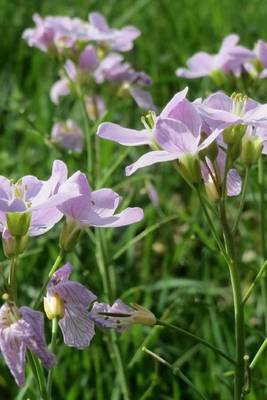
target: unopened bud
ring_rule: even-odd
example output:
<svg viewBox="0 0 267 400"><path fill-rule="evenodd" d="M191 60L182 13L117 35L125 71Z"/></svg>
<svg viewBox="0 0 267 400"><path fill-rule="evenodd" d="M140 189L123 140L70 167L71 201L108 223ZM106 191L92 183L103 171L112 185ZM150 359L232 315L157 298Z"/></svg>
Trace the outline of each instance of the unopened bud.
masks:
<svg viewBox="0 0 267 400"><path fill-rule="evenodd" d="M241 152L240 159L242 163L249 167L257 162L261 154L263 147L263 146L262 142L260 138L255 136L245 136L242 141L242 148Z"/></svg>
<svg viewBox="0 0 267 400"><path fill-rule="evenodd" d="M47 294L47 295L44 299L44 310L47 317L47 318L51 320L58 317L59 318L63 318L65 310L64 305L64 301L56 294L51 295Z"/></svg>
<svg viewBox="0 0 267 400"><path fill-rule="evenodd" d="M6 257L10 259L18 255L23 253L27 245L28 241L28 235L15 237L11 236L8 230L9 229L4 229L2 237L3 250Z"/></svg>
<svg viewBox="0 0 267 400"><path fill-rule="evenodd" d="M6 215L6 220L8 229L11 235L15 237L19 237L24 236L27 234L31 224L31 220L32 216L30 212L8 212Z"/></svg>
<svg viewBox="0 0 267 400"><path fill-rule="evenodd" d="M179 168L182 174L189 182L194 183L192 184L197 183L201 181L201 174L200 165L198 157L194 155L187 154L182 156L179 160Z"/></svg>
<svg viewBox="0 0 267 400"><path fill-rule="evenodd" d="M144 325L152 326L156 324L157 321L155 315L149 310L137 304L131 304L131 305L135 310L131 317L132 323L136 323Z"/></svg>
<svg viewBox="0 0 267 400"><path fill-rule="evenodd" d="M206 182L205 183L205 188L207 196L211 202L216 202L220 199L220 195L219 194L216 186L212 179L210 179Z"/></svg>
<svg viewBox="0 0 267 400"><path fill-rule="evenodd" d="M83 232L84 228L78 221L70 217L67 217L62 229L60 236L59 242L60 248L66 252L70 252L73 251Z"/></svg>
<svg viewBox="0 0 267 400"><path fill-rule="evenodd" d="M225 144L230 145L232 145L239 144L243 137L245 133L247 128L245 125L241 124L237 125L232 125L224 129L223 133L223 137Z"/></svg>

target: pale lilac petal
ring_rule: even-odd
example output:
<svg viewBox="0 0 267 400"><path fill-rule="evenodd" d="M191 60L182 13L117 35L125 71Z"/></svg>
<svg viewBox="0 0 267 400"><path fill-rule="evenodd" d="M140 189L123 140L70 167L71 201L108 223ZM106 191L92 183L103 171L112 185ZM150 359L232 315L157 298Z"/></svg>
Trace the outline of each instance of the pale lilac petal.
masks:
<svg viewBox="0 0 267 400"><path fill-rule="evenodd" d="M95 47L91 45L89 45L81 52L79 60L79 67L83 70L90 72L94 72L96 69L99 63L97 56Z"/></svg>
<svg viewBox="0 0 267 400"><path fill-rule="evenodd" d="M226 52L233 48L239 41L239 36L236 34L232 33L232 34L227 35L224 39L221 46L220 51L221 52Z"/></svg>
<svg viewBox="0 0 267 400"><path fill-rule="evenodd" d="M53 103L55 104L59 104L59 98L62 96L66 96L70 94L69 83L68 85L68 80L64 78L65 79L61 79L54 83L50 91L50 97Z"/></svg>
<svg viewBox="0 0 267 400"><path fill-rule="evenodd" d="M149 110L155 110L155 105L154 105L152 97L150 93L142 89L135 86L130 86L129 89L129 91L132 96L136 102L138 106L144 109Z"/></svg>
<svg viewBox="0 0 267 400"><path fill-rule="evenodd" d="M102 138L103 138L128 146L137 146L151 143L150 142L150 136L146 129L140 131L132 129L124 128L117 124L111 123L103 123L98 126L97 135Z"/></svg>
<svg viewBox="0 0 267 400"><path fill-rule="evenodd" d="M167 118L163 119L159 118L156 124L155 134L155 138L157 142L162 148L170 153L174 153L177 158L185 154L196 154L199 138L196 138L182 122L177 121L173 119Z"/></svg>
<svg viewBox="0 0 267 400"><path fill-rule="evenodd" d="M202 106L204 108L206 107L218 110L230 112L232 108L233 102L231 98L222 92L216 92L203 101Z"/></svg>
<svg viewBox="0 0 267 400"><path fill-rule="evenodd" d="M108 217L113 215L118 206L120 202L121 198L117 193L110 189L99 189L99 190L92 192L92 196L91 198L92 204L92 208L99 216L104 217Z"/></svg>
<svg viewBox="0 0 267 400"><path fill-rule="evenodd" d="M256 52L259 59L265 68L266 66L267 68L267 43L265 41L261 40L259 40L256 45Z"/></svg>
<svg viewBox="0 0 267 400"><path fill-rule="evenodd" d="M91 303L96 300L96 296L89 290L84 286L78 282L65 280L60 282L53 287L49 287L49 292L53 294L56 293L63 299L66 304L73 304L84 308L88 308Z"/></svg>
<svg viewBox="0 0 267 400"><path fill-rule="evenodd" d="M185 99L188 92L188 87L186 87L186 88L179 92L174 95L170 101L169 101L160 114L160 117L165 118L169 117L171 112L172 113L175 110L177 106L181 101Z"/></svg>
<svg viewBox="0 0 267 400"><path fill-rule="evenodd" d="M109 227L113 228L116 227L120 227L132 224L138 222L142 220L144 216L143 210L138 207L132 207L134 208L129 207L120 213L113 216L107 217L101 217L97 214L92 212L91 213L86 220L82 222L91 226L100 227Z"/></svg>
<svg viewBox="0 0 267 400"><path fill-rule="evenodd" d="M91 24L100 30L104 32L106 31L107 33L109 30L109 26L108 26L106 18L100 13L98 12L93 12L89 14L89 20Z"/></svg>
<svg viewBox="0 0 267 400"><path fill-rule="evenodd" d="M73 304L68 304L65 308L65 313L63 318L59 320L59 325L63 334L64 342L66 345L80 349L89 346L91 341L94 336L95 332L94 326L94 322L89 319L89 312L81 307L77 307Z"/></svg>
<svg viewBox="0 0 267 400"><path fill-rule="evenodd" d="M200 151L206 148L214 141L215 141L222 132L224 130L220 129L216 129L199 145L198 150Z"/></svg>
<svg viewBox="0 0 267 400"><path fill-rule="evenodd" d="M173 160L178 159L178 154L167 152L169 151L152 151L147 153L142 156L134 163L126 167L126 176L130 176L131 175L139 169L148 166L158 163L163 162L169 161Z"/></svg>
<svg viewBox="0 0 267 400"><path fill-rule="evenodd" d="M70 263L67 263L64 265L55 272L52 277L48 286L48 287L52 287L56 285L61 282L64 282L69 280L69 277L72 271L72 267Z"/></svg>
<svg viewBox="0 0 267 400"><path fill-rule="evenodd" d="M178 68L176 71L176 75L180 77L183 77L191 79L207 76L216 68L214 68L215 60L215 56L204 52L198 52L190 58L188 59L187 63L188 69L184 68Z"/></svg>
<svg viewBox="0 0 267 400"><path fill-rule="evenodd" d="M242 187L242 181L240 176L237 170L235 169L230 169L227 176L227 192L228 196L237 196L241 193Z"/></svg>
<svg viewBox="0 0 267 400"><path fill-rule="evenodd" d="M196 138L198 138L200 134L202 125L202 120L197 110L197 108L186 99L185 99L177 103L175 107L171 110L170 111L168 115L168 118L177 120L183 123Z"/></svg>
<svg viewBox="0 0 267 400"><path fill-rule="evenodd" d="M58 209L52 207L48 208L44 207L39 209L32 212L32 216L31 225L29 229L29 236L32 237L39 236L46 233L47 232L54 227L55 223L56 224L62 219L63 215Z"/></svg>

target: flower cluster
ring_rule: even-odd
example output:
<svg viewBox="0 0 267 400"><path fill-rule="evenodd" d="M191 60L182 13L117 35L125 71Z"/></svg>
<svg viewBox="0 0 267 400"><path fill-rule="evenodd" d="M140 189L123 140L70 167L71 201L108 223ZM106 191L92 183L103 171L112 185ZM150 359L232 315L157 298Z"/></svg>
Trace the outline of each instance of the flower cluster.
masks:
<svg viewBox="0 0 267 400"><path fill-rule="evenodd" d="M126 168L126 175L130 175L140 168L164 161L178 160L178 169L184 178L194 184L204 181L208 194L213 193L213 197L218 198L222 189L222 182L225 170L227 174L227 194L234 197L241 192L241 180L237 170L229 167L239 157L244 164L249 166L256 162L261 153L266 153L267 104L263 105L240 94L233 94L230 98L222 92L214 93L204 100L200 99L190 102L187 98L187 88L174 96L158 116L152 112L142 119L144 127L141 131L125 128L113 123L101 123L97 133L99 137L111 140L127 146L136 146L147 145L153 150L143 155L135 162ZM227 154L227 162L227 171L225 166Z"/></svg>
<svg viewBox="0 0 267 400"><path fill-rule="evenodd" d="M242 73L247 74L247 73L254 78L258 78L261 79L267 77L267 43L261 39L256 42L253 51L247 48L238 44L239 40L239 36L235 34L229 34L223 41L218 53L214 54L207 53L202 51L195 54L187 60L187 68L178 68L176 72L176 76L192 79L207 76L212 76L216 79L221 75L232 75L238 79Z"/></svg>
<svg viewBox="0 0 267 400"><path fill-rule="evenodd" d="M56 16L50 16L43 18L36 14L34 16L35 27L24 31L23 37L29 45L36 47L52 56L57 57L61 64L60 78L52 87L50 93L51 100L57 105L61 97L74 93L77 97L91 92L91 101L89 116L101 114L103 101L97 93L101 84L108 82L114 87L118 96L131 95L139 107L146 109L154 109L152 98L147 89L151 83L151 79L143 72L136 71L129 63L125 61L123 53L132 49L134 40L140 35L140 31L132 26L127 26L121 29L110 28L104 16L97 12L92 12L89 16L89 20L85 21L75 18ZM63 148L70 149L70 140L67 132L68 138L59 142ZM80 142L77 149L76 141L71 149L75 151L80 151ZM52 139L54 134L54 130L58 130L56 125L52 132ZM79 133L76 139L79 143Z"/></svg>

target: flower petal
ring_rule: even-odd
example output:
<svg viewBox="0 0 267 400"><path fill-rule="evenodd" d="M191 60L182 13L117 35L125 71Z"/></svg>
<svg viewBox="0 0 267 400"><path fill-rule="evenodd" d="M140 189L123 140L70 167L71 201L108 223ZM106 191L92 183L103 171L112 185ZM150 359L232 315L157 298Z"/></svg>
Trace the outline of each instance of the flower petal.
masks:
<svg viewBox="0 0 267 400"><path fill-rule="evenodd" d="M103 123L98 126L97 135L102 138L103 138L128 146L137 146L151 143L150 142L150 136L146 129L140 131L132 129L124 128L117 124L111 123Z"/></svg>
<svg viewBox="0 0 267 400"><path fill-rule="evenodd" d="M152 151L147 153L142 156L134 163L126 167L126 176L130 176L131 175L139 169L148 166L158 163L178 159L178 154L174 153L171 153L167 151Z"/></svg>

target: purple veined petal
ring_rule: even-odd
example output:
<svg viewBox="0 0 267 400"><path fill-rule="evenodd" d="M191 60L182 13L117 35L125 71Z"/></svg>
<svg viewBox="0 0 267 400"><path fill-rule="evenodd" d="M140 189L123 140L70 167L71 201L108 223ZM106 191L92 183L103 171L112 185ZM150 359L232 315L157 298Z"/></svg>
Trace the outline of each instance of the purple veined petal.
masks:
<svg viewBox="0 0 267 400"><path fill-rule="evenodd" d="M131 224L136 223L142 220L144 216L143 210L138 207L128 207L120 213L109 217L102 217L92 211L86 220L81 222L90 226L101 227L110 227L112 228L126 226Z"/></svg>
<svg viewBox="0 0 267 400"><path fill-rule="evenodd" d="M155 110L155 105L153 104L153 100L151 94L148 92L142 89L135 86L130 86L129 89L129 91L131 95L134 99L139 107L140 107L147 110Z"/></svg>
<svg viewBox="0 0 267 400"><path fill-rule="evenodd" d="M32 212L32 216L31 225L29 229L29 236L32 237L39 236L46 233L47 232L53 228L55 224L56 224L62 219L63 215L57 208L53 207L48 208L46 207L40 207L42 208L36 210Z"/></svg>
<svg viewBox="0 0 267 400"><path fill-rule="evenodd" d="M88 311L71 303L65 307L65 313L63 318L59 320L59 325L63 334L64 342L66 345L80 349L82 349L90 345L90 343L94 336L95 332L94 325L94 321L90 320Z"/></svg>
<svg viewBox="0 0 267 400"><path fill-rule="evenodd" d="M240 176L237 170L235 169L230 169L227 175L227 195L230 196L237 196L241 193L242 187L242 181Z"/></svg>
<svg viewBox="0 0 267 400"><path fill-rule="evenodd" d="M53 287L59 283L62 282L68 281L69 279L69 277L72 271L72 267L70 263L67 263L64 265L55 272L52 277L49 283L48 287L49 289L49 286Z"/></svg>
<svg viewBox="0 0 267 400"><path fill-rule="evenodd" d="M133 42L136 38L140 36L141 33L140 30L133 26L127 26L123 28L122 27L119 37L113 40L113 45L112 47L118 51L125 52L131 50L133 47Z"/></svg>
<svg viewBox="0 0 267 400"><path fill-rule="evenodd" d="M59 98L62 96L66 96L70 94L70 91L67 79L63 78L65 79L61 79L54 83L50 91L50 97L53 103L55 104L59 104Z"/></svg>
<svg viewBox="0 0 267 400"><path fill-rule="evenodd" d="M4 177L5 176L0 176L0 198L8 200L10 198L11 192L10 194L11 188L11 184L10 180Z"/></svg>
<svg viewBox="0 0 267 400"><path fill-rule="evenodd" d="M25 188L26 200L27 201L31 201L31 199L37 196L37 195L40 191L44 183L34 176L28 175L29 176L25 176L20 180L22 189Z"/></svg>
<svg viewBox="0 0 267 400"><path fill-rule="evenodd" d="M200 134L202 125L202 120L199 113L197 108L186 99L185 99L176 104L178 105L176 105L169 113L168 118L177 120L183 123L196 138L198 138Z"/></svg>
<svg viewBox="0 0 267 400"><path fill-rule="evenodd" d="M86 175L80 171L77 171L61 185L59 189L59 193L63 193L74 192L78 195L83 195L87 196L90 201L91 195L91 188L88 182Z"/></svg>
<svg viewBox="0 0 267 400"><path fill-rule="evenodd" d="M170 153L175 154L177 158L185 154L197 154L197 148L200 137L196 138L182 122L173 119L167 118L164 119L160 118L157 121L155 129L155 138L158 144L165 150Z"/></svg>
<svg viewBox="0 0 267 400"><path fill-rule="evenodd" d="M216 129L199 145L198 150L199 151L200 151L204 149L210 145L213 141L215 141L222 132L224 130L220 129Z"/></svg>
<svg viewBox="0 0 267 400"><path fill-rule="evenodd" d="M179 158L178 154L174 153L171 153L167 151L160 150L158 151L152 151L147 153L142 156L134 163L126 167L125 174L126 172L126 176L130 176L131 175L139 169L148 166L158 163L163 162L174 160Z"/></svg>
<svg viewBox="0 0 267 400"><path fill-rule="evenodd" d="M140 131L132 129L124 128L117 124L113 123L103 123L98 126L97 134L99 137L107 139L118 143L122 145L131 146L138 146L151 143L151 136L146 129Z"/></svg>
<svg viewBox="0 0 267 400"><path fill-rule="evenodd" d="M87 218L88 213L89 214L92 207L91 201L89 200L87 196L83 195L80 195L65 201L58 205L57 207L60 212L66 216L70 217L80 222Z"/></svg>
<svg viewBox="0 0 267 400"><path fill-rule="evenodd" d="M252 124L256 126L267 127L267 104L262 104L264 105L257 105L259 106L253 108L246 112L244 117L245 123L250 124Z"/></svg>
<svg viewBox="0 0 267 400"><path fill-rule="evenodd" d="M267 43L264 41L260 39L257 43L256 46L256 53L259 59L265 68L266 66L267 68Z"/></svg>
<svg viewBox="0 0 267 400"><path fill-rule="evenodd" d="M14 198L14 199L10 201L2 200L0 198L0 211L5 212L23 212L27 210L27 208L24 202L24 201L21 200L17 198Z"/></svg>
<svg viewBox="0 0 267 400"><path fill-rule="evenodd" d="M99 62L97 56L95 47L91 45L89 45L81 52L79 60L79 65L80 69L90 72L94 72L98 66Z"/></svg>
<svg viewBox="0 0 267 400"><path fill-rule="evenodd" d="M206 99L205 99L200 107L201 109L201 107L205 108L206 107L218 110L224 111L231 112L232 106L233 106L233 102L229 96L228 96L224 93L219 91L211 95Z"/></svg>
<svg viewBox="0 0 267 400"><path fill-rule="evenodd" d="M32 309L24 306L19 309L22 315L22 319L17 322L21 324L22 331L28 329L29 333L23 340L26 346L38 356L42 362L44 366L48 369L52 368L55 364L55 357L53 353L48 350L45 339L44 332L44 317L42 313L38 311Z"/></svg>
<svg viewBox="0 0 267 400"><path fill-rule="evenodd" d="M225 127L229 126L229 125L241 123L243 122L243 120L240 116L236 115L233 113L221 110L214 109L209 107L200 107L200 112L202 116L206 122L210 127L210 128L215 129L221 127L219 126L225 124Z"/></svg>
<svg viewBox="0 0 267 400"><path fill-rule="evenodd" d="M105 189L100 189L93 192L92 193L91 202L92 200L92 208L94 212L95 212L102 217L108 217L113 215L118 206L120 202L121 198L117 193L110 189L107 189L103 188Z"/></svg>
<svg viewBox="0 0 267 400"><path fill-rule="evenodd" d="M176 106L183 100L186 98L188 91L188 87L184 87L186 88L175 94L172 98L164 108L160 114L160 117L165 118L169 117L169 114L175 110Z"/></svg>
<svg viewBox="0 0 267 400"><path fill-rule="evenodd" d="M66 280L60 282L56 285L54 287L50 287L49 290L52 294L56 293L64 300L65 304L73 304L80 307L87 309L92 302L97 298L93 293L84 286L78 282Z"/></svg>

